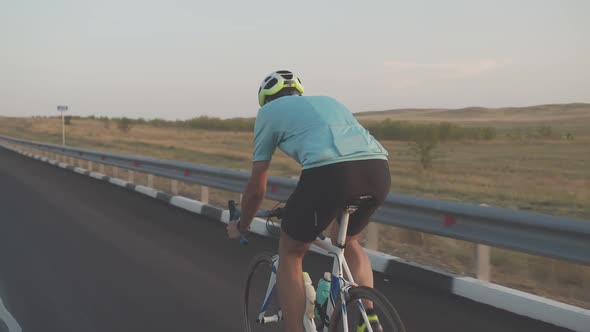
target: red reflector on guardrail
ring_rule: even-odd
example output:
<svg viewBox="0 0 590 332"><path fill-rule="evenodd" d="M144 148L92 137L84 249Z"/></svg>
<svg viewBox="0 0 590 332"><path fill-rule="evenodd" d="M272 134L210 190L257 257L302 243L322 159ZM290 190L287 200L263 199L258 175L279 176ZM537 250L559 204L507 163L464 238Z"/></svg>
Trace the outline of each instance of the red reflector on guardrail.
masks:
<svg viewBox="0 0 590 332"><path fill-rule="evenodd" d="M449 215L445 215L443 224L448 227L452 226L456 224L456 220L453 216Z"/></svg>

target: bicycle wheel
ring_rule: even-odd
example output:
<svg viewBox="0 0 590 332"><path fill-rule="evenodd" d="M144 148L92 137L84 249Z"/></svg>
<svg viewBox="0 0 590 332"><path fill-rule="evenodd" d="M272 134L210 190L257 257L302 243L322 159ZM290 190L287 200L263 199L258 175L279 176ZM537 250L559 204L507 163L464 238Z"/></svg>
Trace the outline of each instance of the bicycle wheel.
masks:
<svg viewBox="0 0 590 332"><path fill-rule="evenodd" d="M280 330L281 323L280 319L281 315L278 299L278 291L276 285L269 298L264 316L264 320L260 321L259 317L263 307L270 280L272 269L272 262L273 254L265 252L257 255L252 260L248 269L248 273L244 287L243 308L243 312L244 330L248 332L253 331L276 331Z"/></svg>
<svg viewBox="0 0 590 332"><path fill-rule="evenodd" d="M343 322L341 306L341 300L339 300L331 317L329 332L338 332L343 331L343 323L348 324L348 331L357 331L357 326L361 321L360 300L367 300L373 302L375 314L376 314L382 327L384 332L405 332L405 328L396 310L386 297L376 290L369 287L360 286L349 289L349 298L346 303L347 313L347 322Z"/></svg>

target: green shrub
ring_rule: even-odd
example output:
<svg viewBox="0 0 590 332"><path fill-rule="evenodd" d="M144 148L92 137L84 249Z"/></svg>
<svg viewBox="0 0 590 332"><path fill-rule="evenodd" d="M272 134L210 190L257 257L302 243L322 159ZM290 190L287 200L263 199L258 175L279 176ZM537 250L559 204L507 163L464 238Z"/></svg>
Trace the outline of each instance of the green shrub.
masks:
<svg viewBox="0 0 590 332"><path fill-rule="evenodd" d="M423 169L428 169L432 167L432 163L435 159L439 157L436 150L439 142L435 139L417 139L410 147L410 151L417 157L419 162Z"/></svg>
<svg viewBox="0 0 590 332"><path fill-rule="evenodd" d="M109 118L105 116L106 117L102 117L98 118L103 124L104 128L106 129L110 128L110 120Z"/></svg>
<svg viewBox="0 0 590 332"><path fill-rule="evenodd" d="M387 119L379 123L369 123L364 126L372 133L371 134L380 139L409 141L426 140L443 142L453 140L463 140L467 139L476 140L490 140L496 138L497 134L495 128L491 127L465 127L455 124L444 122L433 124L412 123L403 121L394 121Z"/></svg>
<svg viewBox="0 0 590 332"><path fill-rule="evenodd" d="M118 128L124 133L126 133L130 131L132 126L131 122L132 122L131 120L125 117L124 117L118 120Z"/></svg>
<svg viewBox="0 0 590 332"><path fill-rule="evenodd" d="M548 125L542 125L537 128L538 135L543 138L548 138L552 136L552 127Z"/></svg>
<svg viewBox="0 0 590 332"><path fill-rule="evenodd" d="M546 139L554 137L552 127L549 125L542 125L535 127L521 127L513 128L506 134L509 138L521 140L524 139Z"/></svg>

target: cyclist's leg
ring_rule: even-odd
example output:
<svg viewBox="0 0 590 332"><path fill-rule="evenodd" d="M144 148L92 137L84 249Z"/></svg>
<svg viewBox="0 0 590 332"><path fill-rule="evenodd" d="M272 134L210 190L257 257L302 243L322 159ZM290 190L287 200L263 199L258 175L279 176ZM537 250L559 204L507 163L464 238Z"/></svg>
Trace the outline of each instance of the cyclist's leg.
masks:
<svg viewBox="0 0 590 332"><path fill-rule="evenodd" d="M373 287L373 274L370 260L362 246L359 242L360 234L349 236L346 237L346 245L344 255L354 279L355 283L361 286ZM339 227L338 223L334 223L330 235L331 239L336 239L338 233Z"/></svg>
<svg viewBox="0 0 590 332"><path fill-rule="evenodd" d="M279 299L284 316L285 326L287 332L299 332L303 331L303 319L305 308L305 295L302 274L302 261L305 254L311 245L311 243L305 243L292 239L288 234L283 231L279 241L279 263L277 279L277 284L279 292Z"/></svg>
<svg viewBox="0 0 590 332"><path fill-rule="evenodd" d="M297 187L288 200L281 224L282 231L279 246L279 264L278 279L279 297L285 318L286 331L303 331L303 318L305 306L305 297L303 285L302 268L303 256L319 233L325 229L336 214L336 209L325 209L331 204L326 204L325 197L331 197L325 192L331 185L325 181L330 178L324 174L329 173L329 169L319 168L303 171Z"/></svg>

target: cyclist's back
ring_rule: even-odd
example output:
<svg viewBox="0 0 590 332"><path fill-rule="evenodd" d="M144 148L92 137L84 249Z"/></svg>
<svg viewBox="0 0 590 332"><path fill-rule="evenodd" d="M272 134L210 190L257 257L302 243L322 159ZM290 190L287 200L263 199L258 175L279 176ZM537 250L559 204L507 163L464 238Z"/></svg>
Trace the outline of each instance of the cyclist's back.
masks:
<svg viewBox="0 0 590 332"><path fill-rule="evenodd" d="M323 96L287 96L275 100L263 106L259 111L256 119L254 161L269 160L277 146L284 152L299 163L303 169L307 169L347 161L374 159L386 159L387 153L383 147L357 121L349 110L334 98Z"/></svg>

